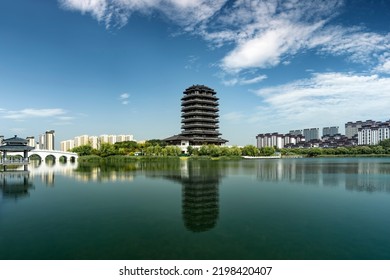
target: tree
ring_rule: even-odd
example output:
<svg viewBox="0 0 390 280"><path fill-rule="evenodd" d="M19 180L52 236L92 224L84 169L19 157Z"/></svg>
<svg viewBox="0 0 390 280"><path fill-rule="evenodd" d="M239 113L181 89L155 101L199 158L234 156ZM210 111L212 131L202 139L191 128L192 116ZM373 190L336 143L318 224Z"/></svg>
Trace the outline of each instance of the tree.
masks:
<svg viewBox="0 0 390 280"><path fill-rule="evenodd" d="M124 141L122 142L116 142L114 145L114 146L117 151L121 151L118 153L123 154L127 154L135 152L139 147L138 143L134 141Z"/></svg>
<svg viewBox="0 0 390 280"><path fill-rule="evenodd" d="M231 156L240 156L242 155L242 151L241 148L240 148L237 146L233 146L229 149L230 151Z"/></svg>
<svg viewBox="0 0 390 280"><path fill-rule="evenodd" d="M84 145L76 147L74 147L71 151L78 154L78 156L83 156L92 155L94 152L94 150L91 145L87 144L89 145Z"/></svg>
<svg viewBox="0 0 390 280"><path fill-rule="evenodd" d="M253 145L247 145L245 146L244 146L242 150L242 154L245 156L259 156L260 152L258 148Z"/></svg>
<svg viewBox="0 0 390 280"><path fill-rule="evenodd" d="M380 147L381 146L385 149L386 149L390 148L390 139L385 139L379 142Z"/></svg>
<svg viewBox="0 0 390 280"><path fill-rule="evenodd" d="M322 154L322 150L319 148L312 148L308 149L307 155L310 157L315 157Z"/></svg>
<svg viewBox="0 0 390 280"><path fill-rule="evenodd" d="M110 143L102 143L98 152L101 157L105 157L113 155L117 154L116 153L116 151L114 145Z"/></svg>
<svg viewBox="0 0 390 280"><path fill-rule="evenodd" d="M161 147L163 147L167 146L166 142L162 141L164 140L156 139L150 139L145 142L145 145L146 147L151 146L157 146L157 145Z"/></svg>
<svg viewBox="0 0 390 280"><path fill-rule="evenodd" d="M270 156L274 154L275 152L275 148L273 147L262 147L260 150L260 154L266 156Z"/></svg>
<svg viewBox="0 0 390 280"><path fill-rule="evenodd" d="M199 150L199 154L200 156L204 156L209 155L208 146L206 145L202 145Z"/></svg>
<svg viewBox="0 0 390 280"><path fill-rule="evenodd" d="M188 155L192 155L194 151L194 148L192 146L188 146L187 149L187 153Z"/></svg>
<svg viewBox="0 0 390 280"><path fill-rule="evenodd" d="M338 154L349 154L350 151L346 148L344 147L337 147L335 152Z"/></svg>

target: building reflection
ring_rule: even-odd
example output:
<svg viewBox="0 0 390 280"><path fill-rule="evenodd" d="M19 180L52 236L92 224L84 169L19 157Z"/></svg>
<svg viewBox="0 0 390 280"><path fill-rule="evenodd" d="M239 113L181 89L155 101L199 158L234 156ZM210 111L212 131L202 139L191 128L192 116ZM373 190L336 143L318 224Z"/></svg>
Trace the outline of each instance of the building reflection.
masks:
<svg viewBox="0 0 390 280"><path fill-rule="evenodd" d="M32 162L29 167L31 171L31 176L35 178L40 178L45 185L49 187L55 187L55 180L56 176L60 175L73 178L78 181L88 182L91 181L99 182L122 181L133 181L134 177L133 174L127 173L128 169L122 166L117 168L110 166L111 167L103 166L85 165L81 166L76 163L69 162L63 163L54 163L50 162L49 164L38 161Z"/></svg>
<svg viewBox="0 0 390 280"><path fill-rule="evenodd" d="M382 162L369 161L365 160L349 162L338 159L334 161L326 160L313 160L310 163L308 159L285 159L281 160L257 161L257 179L264 181L271 181L278 182L287 181L290 183L305 184L309 184L330 187L344 187L347 191L384 192L390 192L390 164L385 164Z"/></svg>
<svg viewBox="0 0 390 280"><path fill-rule="evenodd" d="M180 160L180 168L168 175L162 177L181 183L182 187L182 216L186 229L192 232L204 232L213 229L217 223L219 215L219 185L224 169L219 166L218 162L209 161L185 160Z"/></svg>
<svg viewBox="0 0 390 280"><path fill-rule="evenodd" d="M29 171L24 171L17 170L13 171L0 172L0 187L3 199L11 199L15 200L26 197L29 197L30 193L29 190L33 188L33 185L30 180L30 176Z"/></svg>

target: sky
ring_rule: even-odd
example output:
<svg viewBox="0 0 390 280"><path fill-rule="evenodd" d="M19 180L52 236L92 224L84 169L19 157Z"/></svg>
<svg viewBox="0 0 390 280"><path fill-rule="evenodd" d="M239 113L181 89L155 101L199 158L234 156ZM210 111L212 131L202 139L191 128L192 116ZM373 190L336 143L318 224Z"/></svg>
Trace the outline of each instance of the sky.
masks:
<svg viewBox="0 0 390 280"><path fill-rule="evenodd" d="M56 148L60 142L79 135L132 134L136 140L163 139L181 132L181 98L185 89L195 84L203 84L214 89L219 97L220 131L223 138L229 140L228 145L256 144L256 134L271 132L287 133L292 130L316 127L338 126L343 134L345 122L370 119L383 121L390 120L390 0L235 0L19 0L0 0L0 134L8 138L16 134L21 137L37 136L48 130L56 130Z"/></svg>

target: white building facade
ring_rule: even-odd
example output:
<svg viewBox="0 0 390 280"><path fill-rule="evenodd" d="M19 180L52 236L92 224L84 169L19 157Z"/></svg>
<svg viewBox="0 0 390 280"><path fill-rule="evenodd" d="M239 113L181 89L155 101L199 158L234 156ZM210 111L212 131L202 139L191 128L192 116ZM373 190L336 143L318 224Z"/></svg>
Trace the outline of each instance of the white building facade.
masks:
<svg viewBox="0 0 390 280"><path fill-rule="evenodd" d="M301 135L286 134L282 134L275 132L276 133L272 133L258 134L256 137L257 144L257 148L270 147L283 148L288 144L292 144L294 145L300 142L304 142L305 138Z"/></svg>
<svg viewBox="0 0 390 280"><path fill-rule="evenodd" d="M379 144L382 140L389 139L390 139L390 121L386 122L378 122L374 125L365 125L358 129L358 145L375 145Z"/></svg>
<svg viewBox="0 0 390 280"><path fill-rule="evenodd" d="M68 151L74 148L75 147L77 147L85 145L90 145L95 149L99 149L101 144L103 143L107 143L114 144L118 142L130 141L134 141L134 139L133 135L110 135L102 134L104 135L97 136L93 136L85 135L77 136L72 140L66 140L61 142L61 151Z"/></svg>

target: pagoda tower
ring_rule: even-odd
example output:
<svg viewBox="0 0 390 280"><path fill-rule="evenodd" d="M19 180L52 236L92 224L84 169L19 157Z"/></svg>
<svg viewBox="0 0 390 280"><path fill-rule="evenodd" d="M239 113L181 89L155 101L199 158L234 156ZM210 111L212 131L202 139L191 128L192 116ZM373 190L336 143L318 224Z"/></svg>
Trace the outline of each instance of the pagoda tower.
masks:
<svg viewBox="0 0 390 280"><path fill-rule="evenodd" d="M181 99L181 116L182 130L181 134L170 137L163 140L171 144L180 145L183 141L189 143L186 145L196 146L200 146L204 144L209 144L222 145L229 141L220 137L221 133L218 131L219 127L219 117L218 98L214 90L204 85L193 85L185 90Z"/></svg>

